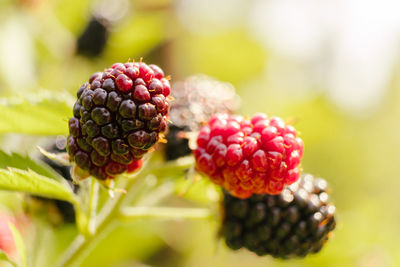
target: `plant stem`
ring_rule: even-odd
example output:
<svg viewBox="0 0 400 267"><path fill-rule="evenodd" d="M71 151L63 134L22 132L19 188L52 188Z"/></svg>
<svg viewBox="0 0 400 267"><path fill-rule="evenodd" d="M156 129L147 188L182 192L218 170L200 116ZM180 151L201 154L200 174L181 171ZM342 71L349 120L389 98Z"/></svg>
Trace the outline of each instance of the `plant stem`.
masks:
<svg viewBox="0 0 400 267"><path fill-rule="evenodd" d="M116 219L121 217L120 214L124 201L128 194L119 193L115 195L115 197L108 200L97 217L98 224L94 226L96 235L87 235L79 234L62 256L59 262L56 266L63 267L68 267L75 266L83 257L89 253L89 249L93 243L110 229ZM182 158L172 162L166 163L160 160L154 159L156 157L152 157L142 169L140 172L136 173L135 177L128 178L124 177L120 177L123 179L119 185L126 189L127 193L134 187L136 183L146 178L150 174L163 177L174 176L178 175L193 165L193 157ZM192 216L196 216L195 212L192 211ZM187 211L187 216L189 216L190 211ZM202 211L204 216L206 215L204 211ZM199 212L198 217L202 214L198 211ZM152 217L156 217L154 213ZM92 183L91 189L94 185ZM164 217L166 217L164 212Z"/></svg>
<svg viewBox="0 0 400 267"><path fill-rule="evenodd" d="M95 234L96 228L96 212L98 200L99 186L95 178L90 178L91 180L89 200L88 209L88 213L89 221L87 225L87 232L91 235Z"/></svg>
<svg viewBox="0 0 400 267"><path fill-rule="evenodd" d="M202 208L186 208L164 207L124 207L121 212L121 220L134 220L140 218L150 218L173 219L208 219L214 217L210 209Z"/></svg>

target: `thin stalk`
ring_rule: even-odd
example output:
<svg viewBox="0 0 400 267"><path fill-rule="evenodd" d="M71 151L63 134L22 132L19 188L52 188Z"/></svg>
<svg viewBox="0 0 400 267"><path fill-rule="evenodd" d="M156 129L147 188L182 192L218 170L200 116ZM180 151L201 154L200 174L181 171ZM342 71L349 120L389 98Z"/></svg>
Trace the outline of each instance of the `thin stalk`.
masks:
<svg viewBox="0 0 400 267"><path fill-rule="evenodd" d="M63 267L69 267L74 266L86 255L90 252L90 247L97 239L102 237L111 227L117 218L119 218L125 198L129 195L129 192L136 184L138 182L146 178L150 173L162 177L174 176L189 168L193 165L193 158L189 157L167 163L157 160L150 159L140 172L138 172L135 176L128 179L125 176L120 179L124 179L119 186L125 188L128 194L116 194L114 198L108 200L97 217L96 217L98 224L94 226L96 235L86 235L81 234L77 236L70 246L62 256L59 262L56 266Z"/></svg>
<svg viewBox="0 0 400 267"><path fill-rule="evenodd" d="M210 209L204 208L189 208L167 207L126 207L121 210L120 219L127 221L135 220L141 218L146 218L169 219L209 219L213 217L213 214Z"/></svg>
<svg viewBox="0 0 400 267"><path fill-rule="evenodd" d="M96 180L95 178L90 178L91 180L89 200L88 209L88 213L89 221L87 225L87 230L90 235L91 235L95 234L96 230L96 213L98 201L99 193L99 185Z"/></svg>
<svg viewBox="0 0 400 267"><path fill-rule="evenodd" d="M73 266L84 256L88 253L88 249L95 239L97 239L99 233L105 232L105 231L116 217L117 217L119 206L122 202L125 196L125 195L121 193L116 195L113 199L111 199L107 202L99 215L97 219L98 223L95 231L97 235L85 236L83 234L79 234L61 258L57 266L64 267L68 267ZM135 179L130 180L126 187L127 189L134 185L142 176L141 174L140 177L135 177Z"/></svg>

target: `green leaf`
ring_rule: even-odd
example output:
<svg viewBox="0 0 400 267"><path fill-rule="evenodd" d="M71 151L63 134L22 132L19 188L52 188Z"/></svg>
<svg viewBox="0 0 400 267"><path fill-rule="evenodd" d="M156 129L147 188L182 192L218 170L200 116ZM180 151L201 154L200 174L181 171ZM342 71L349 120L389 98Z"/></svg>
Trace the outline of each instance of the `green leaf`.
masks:
<svg viewBox="0 0 400 267"><path fill-rule="evenodd" d="M64 92L57 92L57 94L46 91L41 91L34 94L26 94L22 96L16 96L0 98L0 133L17 133L37 135L63 135L68 133L68 125L67 120L72 114L72 109L73 101L71 95Z"/></svg>
<svg viewBox="0 0 400 267"><path fill-rule="evenodd" d="M73 165L69 160L68 154L66 153L52 153L47 151L41 147L37 145L37 149L46 157L62 165L67 166L71 166Z"/></svg>
<svg viewBox="0 0 400 267"><path fill-rule="evenodd" d="M14 267L17 267L17 264L10 260L6 253L5 252L0 250L0 261L4 261L9 263L10 264ZM2 266L1 264L0 266Z"/></svg>
<svg viewBox="0 0 400 267"><path fill-rule="evenodd" d="M4 169L9 168L15 168L19 169L26 170L30 169L41 175L53 178L57 174L53 171L43 165L41 165L27 156L23 156L15 153L9 154L5 152L0 150L0 168Z"/></svg>
<svg viewBox="0 0 400 267"><path fill-rule="evenodd" d="M26 171L18 169L12 168L7 169L0 169L0 190L6 190L26 192L27 193L44 197L62 200L70 202L77 205L77 201L75 196L70 187L66 186L50 178L38 174L31 170Z"/></svg>
<svg viewBox="0 0 400 267"><path fill-rule="evenodd" d="M11 232L12 232L16 247L18 251L20 260L20 266L23 267L27 267L27 260L25 247L24 242L19 232L15 226L10 222L9 221L9 225Z"/></svg>

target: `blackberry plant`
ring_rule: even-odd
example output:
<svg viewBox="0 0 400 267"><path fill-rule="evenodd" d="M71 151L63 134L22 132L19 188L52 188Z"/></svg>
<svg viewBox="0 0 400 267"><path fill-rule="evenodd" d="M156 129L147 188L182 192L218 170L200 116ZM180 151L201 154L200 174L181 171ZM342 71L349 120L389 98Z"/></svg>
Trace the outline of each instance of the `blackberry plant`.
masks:
<svg viewBox="0 0 400 267"><path fill-rule="evenodd" d="M58 175L32 160L15 154L0 153L0 189L23 192L56 204L61 212L69 210L70 214L63 215L64 219L76 224L78 234L76 238L59 258L55 266L75 266L90 250L95 242L114 226L116 221L132 221L143 218L215 219L222 216L221 233L228 247L235 250L243 247L260 255L269 255L279 258L303 257L320 250L335 227L335 209L328 199L327 182L306 174L299 180L304 145L295 128L277 117L268 117L261 112L249 118L234 114L238 106L238 97L231 86L203 76L195 76L171 89L168 76L157 66L140 62L114 63L102 72L94 73L77 91L76 98L60 93L27 94L0 102L3 111L27 119L23 125L17 120L7 125L4 131L46 135L69 134L66 139L66 151L54 149L48 151L38 148L48 159L43 159ZM165 180L177 182L178 178L193 174L196 170L210 178L209 186L222 189L222 214L209 207L164 207L156 205L167 195L176 193L175 188L164 191ZM27 257L22 240L14 227L13 234L20 257L21 266L27 266L31 257ZM72 110L73 117L61 124L62 119L70 115ZM164 150L157 149L157 144L165 142ZM196 142L190 142L187 136L195 136ZM212 204L220 203L213 197ZM171 128L167 135L168 123Z"/></svg>

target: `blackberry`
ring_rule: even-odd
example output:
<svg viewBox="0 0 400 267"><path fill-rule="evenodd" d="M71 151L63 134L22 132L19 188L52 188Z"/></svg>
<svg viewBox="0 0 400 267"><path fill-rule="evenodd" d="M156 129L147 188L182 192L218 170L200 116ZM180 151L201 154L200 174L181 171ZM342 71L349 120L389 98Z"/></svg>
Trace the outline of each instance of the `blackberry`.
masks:
<svg viewBox="0 0 400 267"><path fill-rule="evenodd" d="M167 142L165 146L165 156L167 160L173 160L183 156L189 155L191 151L188 138L183 135L189 132L195 132L199 130L203 122L207 121L213 114L220 113L231 113L238 109L240 100L232 85L214 79L204 75L197 75L187 78L185 81L174 84L174 91L172 94L174 98L173 107L170 114L172 123L169 126L169 131L166 136Z"/></svg>
<svg viewBox="0 0 400 267"><path fill-rule="evenodd" d="M107 42L109 34L110 23L105 17L93 15L90 20L81 34L78 38L76 44L76 53L89 57L95 57L100 55L103 51Z"/></svg>
<svg viewBox="0 0 400 267"><path fill-rule="evenodd" d="M169 114L169 103L170 85L162 70L154 65L148 65L143 62L129 63L116 63L103 72L99 72L92 75L89 80L80 87L77 93L78 98L74 106L74 116L69 121L69 135L67 141L67 149L71 161L75 161L78 168L101 180L115 178L113 177L126 171L133 171L141 166L141 159L145 153L155 145L167 127L167 121Z"/></svg>
<svg viewBox="0 0 400 267"><path fill-rule="evenodd" d="M207 124L202 127L197 138L197 147L194 153L196 161L196 169L208 176L215 183L222 186L236 197L245 198L249 197L253 194L279 194L285 186L293 183L299 179L300 161L303 154L303 141L298 137L295 129L290 125L285 124L282 119L275 117L268 118L265 114L259 113L248 119L235 115L218 114L211 117Z"/></svg>
<svg viewBox="0 0 400 267"><path fill-rule="evenodd" d="M334 215L335 207L328 201L327 186L326 181L320 178L317 179L308 174L303 176L297 182L284 189L280 195L254 195L247 199L236 198L225 191L222 205L224 216L222 230L222 234L228 247L234 250L244 247L259 255L270 255L276 258L283 258L304 257L308 254L320 251L336 224Z"/></svg>
<svg viewBox="0 0 400 267"><path fill-rule="evenodd" d="M165 156L168 161L177 159L191 154L193 152L192 151L189 146L189 141L188 139L183 137L182 133L190 131L188 127L180 127L173 124L169 124L169 130L166 136L167 142L165 145Z"/></svg>

